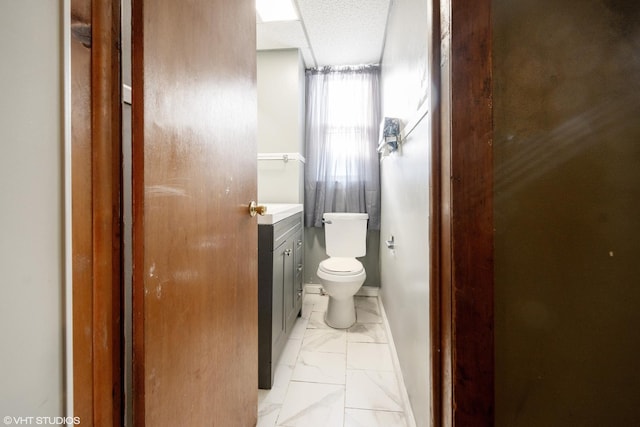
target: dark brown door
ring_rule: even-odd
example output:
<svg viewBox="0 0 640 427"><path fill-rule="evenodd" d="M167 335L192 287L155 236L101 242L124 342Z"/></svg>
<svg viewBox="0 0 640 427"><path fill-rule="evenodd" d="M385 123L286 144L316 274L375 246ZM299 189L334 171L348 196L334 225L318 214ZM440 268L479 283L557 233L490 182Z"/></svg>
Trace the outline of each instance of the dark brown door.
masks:
<svg viewBox="0 0 640 427"><path fill-rule="evenodd" d="M132 7L133 118L134 276L134 417L138 426L254 426L257 416L257 221L248 214L248 204L256 195L256 116L255 8L253 0L195 0L186 2L171 0L134 0Z"/></svg>

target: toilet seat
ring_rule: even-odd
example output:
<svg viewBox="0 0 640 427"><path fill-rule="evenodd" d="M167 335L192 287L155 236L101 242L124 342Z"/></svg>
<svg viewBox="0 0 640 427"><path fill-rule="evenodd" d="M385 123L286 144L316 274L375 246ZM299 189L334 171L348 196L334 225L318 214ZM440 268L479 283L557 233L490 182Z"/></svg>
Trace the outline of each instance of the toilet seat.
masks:
<svg viewBox="0 0 640 427"><path fill-rule="evenodd" d="M354 258L332 257L323 261L319 265L319 271L336 276L348 276L357 275L363 272L364 268L360 262Z"/></svg>

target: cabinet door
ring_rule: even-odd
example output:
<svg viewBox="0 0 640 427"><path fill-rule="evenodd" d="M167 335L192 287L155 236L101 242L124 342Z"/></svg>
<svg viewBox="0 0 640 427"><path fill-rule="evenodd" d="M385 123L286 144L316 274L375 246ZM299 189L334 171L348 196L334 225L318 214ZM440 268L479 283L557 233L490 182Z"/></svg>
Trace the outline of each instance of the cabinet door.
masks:
<svg viewBox="0 0 640 427"><path fill-rule="evenodd" d="M285 290L283 286L286 276L285 272L286 258L287 243L285 242L274 250L273 255L273 271L272 294L272 341L273 353L277 356L280 354L281 348L286 340L285 331L285 312L286 308L285 299ZM272 363L276 362L274 359Z"/></svg>
<svg viewBox="0 0 640 427"><path fill-rule="evenodd" d="M296 314L300 311L302 304L303 274L303 265L304 259L303 252L304 248L303 239L303 230L301 229L294 237L294 269L295 267L293 289L294 287L294 310Z"/></svg>
<svg viewBox="0 0 640 427"><path fill-rule="evenodd" d="M285 329L287 333L291 330L295 321L297 314L295 311L296 293L294 289L295 269L295 257L294 253L295 243L295 239L291 237L285 242L284 261L284 280L283 284L284 292L284 310L286 322L285 325Z"/></svg>

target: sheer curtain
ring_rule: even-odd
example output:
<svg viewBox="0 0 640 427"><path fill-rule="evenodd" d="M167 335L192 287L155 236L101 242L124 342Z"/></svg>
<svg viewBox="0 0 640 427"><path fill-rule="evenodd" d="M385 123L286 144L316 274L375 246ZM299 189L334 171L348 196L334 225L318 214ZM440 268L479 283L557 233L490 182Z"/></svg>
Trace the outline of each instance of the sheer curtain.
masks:
<svg viewBox="0 0 640 427"><path fill-rule="evenodd" d="M306 76L307 89L306 102L306 154L307 162L305 170L305 226L321 227L323 212L365 212L369 214L369 229L380 229L380 194L379 163L377 149L381 116L379 77L380 69L376 66L325 68L317 70L308 70Z"/></svg>

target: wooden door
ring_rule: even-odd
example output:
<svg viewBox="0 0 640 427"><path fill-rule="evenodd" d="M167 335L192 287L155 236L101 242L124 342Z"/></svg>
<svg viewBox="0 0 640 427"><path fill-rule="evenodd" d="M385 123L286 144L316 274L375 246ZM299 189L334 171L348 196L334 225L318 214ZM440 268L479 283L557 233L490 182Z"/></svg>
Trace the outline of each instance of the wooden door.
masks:
<svg viewBox="0 0 640 427"><path fill-rule="evenodd" d="M134 359L134 415L137 426L253 426L257 419L257 221L248 214L248 203L257 196L256 135L257 116L254 1L248 0L134 0L132 4L133 177Z"/></svg>

